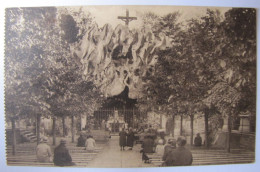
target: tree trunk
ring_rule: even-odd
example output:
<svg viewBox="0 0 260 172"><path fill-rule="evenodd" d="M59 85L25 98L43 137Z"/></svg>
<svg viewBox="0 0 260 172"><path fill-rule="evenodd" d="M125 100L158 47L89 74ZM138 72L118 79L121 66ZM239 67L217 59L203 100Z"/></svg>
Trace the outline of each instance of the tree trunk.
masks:
<svg viewBox="0 0 260 172"><path fill-rule="evenodd" d="M208 135L208 110L206 110L205 113L204 117L205 125L205 146L208 147L209 147L209 142L208 138L209 140Z"/></svg>
<svg viewBox="0 0 260 172"><path fill-rule="evenodd" d="M74 143L74 135L75 137L74 128L74 116L71 116L71 129L72 139L72 143Z"/></svg>
<svg viewBox="0 0 260 172"><path fill-rule="evenodd" d="M181 114L180 127L180 134L182 137L183 131L183 114Z"/></svg>
<svg viewBox="0 0 260 172"><path fill-rule="evenodd" d="M41 119L41 115L39 114L37 114L36 128L37 144L37 146L40 142L40 129Z"/></svg>
<svg viewBox="0 0 260 172"><path fill-rule="evenodd" d="M231 123L232 119L231 121L231 117L229 114L228 119L228 126L227 141L227 148L226 148L228 153L229 151L230 153L231 145L230 147L231 135L231 129L232 131Z"/></svg>
<svg viewBox="0 0 260 172"><path fill-rule="evenodd" d="M65 117L63 115L62 120L62 125L63 133L63 137L67 136L66 135L66 131L64 130L66 130L65 121Z"/></svg>
<svg viewBox="0 0 260 172"><path fill-rule="evenodd" d="M172 133L172 137L174 137L175 123L175 115L172 115L173 122Z"/></svg>
<svg viewBox="0 0 260 172"><path fill-rule="evenodd" d="M56 117L53 117L53 124L52 128L53 138L53 145L56 145Z"/></svg>
<svg viewBox="0 0 260 172"><path fill-rule="evenodd" d="M16 132L15 127L16 129L15 123L15 119L11 119L12 129L12 154L15 155L16 153Z"/></svg>
<svg viewBox="0 0 260 172"><path fill-rule="evenodd" d="M193 131L194 129L193 124L194 120L194 116L192 113L190 116L190 121L191 119L190 123L191 131L190 144L193 145L193 136L194 132Z"/></svg>
<svg viewBox="0 0 260 172"><path fill-rule="evenodd" d="M82 131L82 115L80 115L79 120L79 131Z"/></svg>

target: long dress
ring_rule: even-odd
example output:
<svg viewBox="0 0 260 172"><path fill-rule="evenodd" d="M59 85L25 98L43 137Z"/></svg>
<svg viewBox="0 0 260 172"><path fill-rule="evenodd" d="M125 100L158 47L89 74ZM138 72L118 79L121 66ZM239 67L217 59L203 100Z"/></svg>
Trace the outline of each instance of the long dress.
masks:
<svg viewBox="0 0 260 172"><path fill-rule="evenodd" d="M121 131L119 134L120 138L119 136L119 145L122 147L126 146L126 137L127 135L125 131Z"/></svg>
<svg viewBox="0 0 260 172"><path fill-rule="evenodd" d="M59 166L72 166L76 164L72 162L72 159L67 148L66 149L65 145L61 144L59 146L54 149L54 160L53 158L54 165Z"/></svg>
<svg viewBox="0 0 260 172"><path fill-rule="evenodd" d="M85 145L86 139L82 136L81 135L78 139L77 147L85 147Z"/></svg>
<svg viewBox="0 0 260 172"><path fill-rule="evenodd" d="M133 147L134 141L134 133L132 131L129 131L128 135L127 133L127 146L132 147Z"/></svg>

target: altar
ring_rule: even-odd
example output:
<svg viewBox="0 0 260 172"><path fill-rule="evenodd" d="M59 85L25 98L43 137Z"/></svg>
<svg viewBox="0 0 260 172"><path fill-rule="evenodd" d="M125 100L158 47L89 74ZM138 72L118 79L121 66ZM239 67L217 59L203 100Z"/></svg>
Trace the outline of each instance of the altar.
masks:
<svg viewBox="0 0 260 172"><path fill-rule="evenodd" d="M115 109L114 114L113 116L109 116L109 118L108 118L106 126L109 130L109 131L114 132L118 132L122 130L122 128L126 128L127 126L125 122L123 117L121 117L118 115L118 111L116 110Z"/></svg>

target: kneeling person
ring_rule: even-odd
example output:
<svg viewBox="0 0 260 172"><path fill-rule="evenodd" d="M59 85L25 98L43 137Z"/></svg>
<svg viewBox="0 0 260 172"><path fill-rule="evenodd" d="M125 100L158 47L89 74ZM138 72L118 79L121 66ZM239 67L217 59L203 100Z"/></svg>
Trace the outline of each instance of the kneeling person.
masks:
<svg viewBox="0 0 260 172"><path fill-rule="evenodd" d="M90 151L88 152L93 152L95 150L96 144L94 138L93 140L93 136L89 135L91 136L87 136L89 137L87 138L85 146L86 146L86 150Z"/></svg>
<svg viewBox="0 0 260 172"><path fill-rule="evenodd" d="M54 165L59 166L72 166L76 164L72 162L72 159L67 148L66 147L66 140L62 139L61 138L60 145L55 148L54 151L54 161L53 159Z"/></svg>
<svg viewBox="0 0 260 172"><path fill-rule="evenodd" d="M186 139L182 136L177 139L177 149L173 150L166 158L164 165L167 166L187 166L192 164L192 160L193 160L191 152L187 149L185 147L186 143Z"/></svg>
<svg viewBox="0 0 260 172"><path fill-rule="evenodd" d="M36 154L38 162L52 162L52 158L51 160L52 155L50 147L47 143L48 143L48 139L45 137L44 136L41 140L40 144L37 145L36 150Z"/></svg>

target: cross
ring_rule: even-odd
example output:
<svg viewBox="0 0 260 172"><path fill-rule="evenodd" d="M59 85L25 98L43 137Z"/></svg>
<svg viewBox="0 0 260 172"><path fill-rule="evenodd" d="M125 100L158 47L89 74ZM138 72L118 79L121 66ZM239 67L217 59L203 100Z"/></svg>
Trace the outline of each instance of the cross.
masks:
<svg viewBox="0 0 260 172"><path fill-rule="evenodd" d="M128 26L129 22L133 20L137 20L137 17L129 17L129 11L127 8L126 12L126 16L118 16L118 19L120 19L124 21L126 26Z"/></svg>

